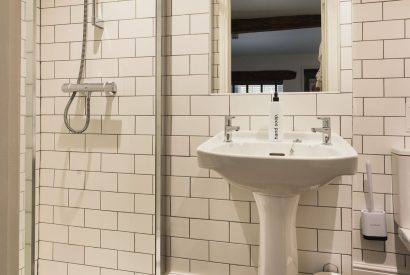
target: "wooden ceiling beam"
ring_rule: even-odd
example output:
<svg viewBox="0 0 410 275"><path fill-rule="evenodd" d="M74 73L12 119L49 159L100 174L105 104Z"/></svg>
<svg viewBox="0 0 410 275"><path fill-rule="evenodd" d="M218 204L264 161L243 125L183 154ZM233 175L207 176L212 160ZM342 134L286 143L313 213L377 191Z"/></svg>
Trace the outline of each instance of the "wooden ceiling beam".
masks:
<svg viewBox="0 0 410 275"><path fill-rule="evenodd" d="M253 82L257 83L268 82L276 82L280 83L284 80L291 80L296 78L297 73L293 71L283 70L273 70L269 71L232 71L232 82L235 83L241 82L242 83L249 83Z"/></svg>
<svg viewBox="0 0 410 275"><path fill-rule="evenodd" d="M242 19L232 19L232 34L250 33L263 32L274 31L287 30L308 28L319 27L321 26L321 15L299 15L295 16L290 16L272 17L264 18Z"/></svg>

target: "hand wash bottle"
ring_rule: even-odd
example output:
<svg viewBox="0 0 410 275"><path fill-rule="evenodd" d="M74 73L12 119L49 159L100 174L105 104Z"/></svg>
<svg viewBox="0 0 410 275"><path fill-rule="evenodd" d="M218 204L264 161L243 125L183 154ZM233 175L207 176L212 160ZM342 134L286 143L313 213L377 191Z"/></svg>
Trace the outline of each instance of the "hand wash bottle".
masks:
<svg viewBox="0 0 410 275"><path fill-rule="evenodd" d="M279 100L278 92L276 90L274 94L270 103L268 123L269 140L274 142L281 141L283 137L283 121L282 104Z"/></svg>

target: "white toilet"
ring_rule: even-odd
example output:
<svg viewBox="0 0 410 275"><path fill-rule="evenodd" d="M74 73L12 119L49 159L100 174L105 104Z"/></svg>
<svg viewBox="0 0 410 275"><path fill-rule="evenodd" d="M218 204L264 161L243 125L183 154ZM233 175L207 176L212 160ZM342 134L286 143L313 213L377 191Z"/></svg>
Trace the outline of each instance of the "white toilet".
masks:
<svg viewBox="0 0 410 275"><path fill-rule="evenodd" d="M399 149L395 148L397 149L392 149L392 163L393 185L393 197L394 215L394 219L398 226L398 233L401 240L408 250L410 251L410 149Z"/></svg>

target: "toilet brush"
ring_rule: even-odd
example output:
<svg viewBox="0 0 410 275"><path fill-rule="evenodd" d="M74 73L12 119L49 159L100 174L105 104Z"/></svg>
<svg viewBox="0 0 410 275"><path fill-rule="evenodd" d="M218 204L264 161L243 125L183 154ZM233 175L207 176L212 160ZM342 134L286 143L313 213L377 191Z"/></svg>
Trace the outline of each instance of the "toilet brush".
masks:
<svg viewBox="0 0 410 275"><path fill-rule="evenodd" d="M366 170L368 187L369 195L369 209L365 209L361 211L362 215L361 218L361 222L362 234L365 240L378 240L383 241L387 240L387 232L385 212L384 210L376 210L374 204L373 186L372 171L372 167L370 161L366 160Z"/></svg>

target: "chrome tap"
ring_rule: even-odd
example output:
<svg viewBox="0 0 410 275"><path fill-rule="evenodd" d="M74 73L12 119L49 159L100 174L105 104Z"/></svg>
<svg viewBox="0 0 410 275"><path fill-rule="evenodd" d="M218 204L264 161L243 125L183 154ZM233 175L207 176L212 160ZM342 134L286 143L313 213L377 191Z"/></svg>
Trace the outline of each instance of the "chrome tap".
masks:
<svg viewBox="0 0 410 275"><path fill-rule="evenodd" d="M232 132L235 131L239 131L240 127L238 126L232 126L232 119L236 118L233 116L225 116L225 120L224 135L224 141L227 142L231 142L232 140Z"/></svg>
<svg viewBox="0 0 410 275"><path fill-rule="evenodd" d="M318 132L322 133L323 140L323 144L326 145L331 145L331 121L330 117L318 117L319 120L322 120L322 128L313 128L311 129L314 133Z"/></svg>

